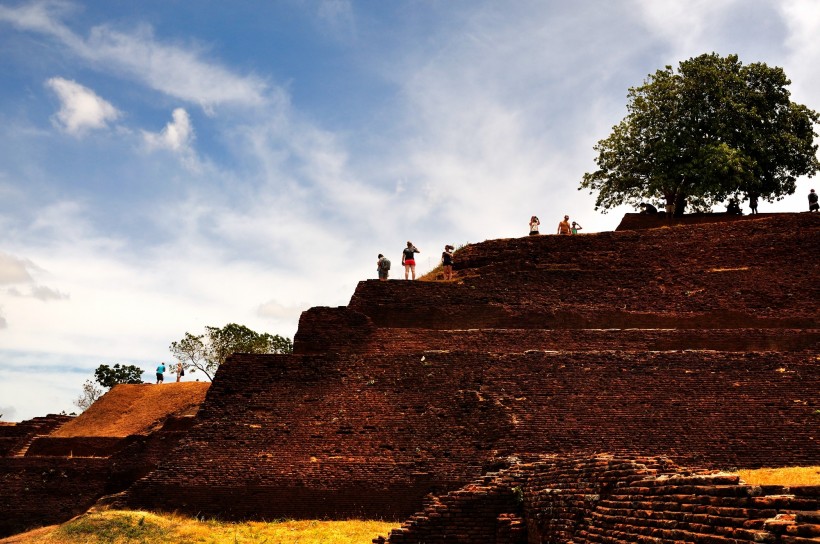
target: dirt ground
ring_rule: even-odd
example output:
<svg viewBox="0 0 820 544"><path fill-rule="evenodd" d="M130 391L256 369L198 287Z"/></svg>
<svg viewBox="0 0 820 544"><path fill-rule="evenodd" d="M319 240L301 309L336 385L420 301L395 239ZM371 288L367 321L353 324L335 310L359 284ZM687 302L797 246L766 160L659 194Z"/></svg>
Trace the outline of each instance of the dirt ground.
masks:
<svg viewBox="0 0 820 544"><path fill-rule="evenodd" d="M60 437L124 437L135 434L145 434L160 426L170 416L195 415L204 400L210 384L209 382L174 382L165 384L122 384L114 387L79 416L55 431L49 436Z"/></svg>

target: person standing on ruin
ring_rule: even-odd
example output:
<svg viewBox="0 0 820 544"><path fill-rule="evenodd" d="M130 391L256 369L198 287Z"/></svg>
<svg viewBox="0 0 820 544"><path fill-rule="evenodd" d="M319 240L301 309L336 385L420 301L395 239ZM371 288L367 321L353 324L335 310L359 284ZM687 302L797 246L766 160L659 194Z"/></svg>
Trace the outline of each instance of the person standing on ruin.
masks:
<svg viewBox="0 0 820 544"><path fill-rule="evenodd" d="M180 382L182 376L184 376L184 367L183 362L179 361L176 366L176 382Z"/></svg>
<svg viewBox="0 0 820 544"><path fill-rule="evenodd" d="M410 273L412 272L412 279L415 280L415 263L414 254L421 252L411 243L413 242L407 241L407 247L403 250L402 257L402 263L405 268L405 279L407 280Z"/></svg>
<svg viewBox="0 0 820 544"><path fill-rule="evenodd" d="M390 261L385 258L383 254L378 254L377 267L379 281L387 281L389 274L390 265Z"/></svg>
<svg viewBox="0 0 820 544"><path fill-rule="evenodd" d="M161 362L157 368L156 371L156 383L159 384L163 383L164 379L164 373L166 369L164 362Z"/></svg>
<svg viewBox="0 0 820 544"><path fill-rule="evenodd" d="M455 248L451 245L445 245L444 251L442 255L441 261L444 272L444 280L452 280L452 268L454 261L452 252Z"/></svg>
<svg viewBox="0 0 820 544"><path fill-rule="evenodd" d="M576 222L574 220L571 225L571 231L572 235L577 235L579 230L582 230L582 226Z"/></svg>
<svg viewBox="0 0 820 544"><path fill-rule="evenodd" d="M671 219L673 218L675 213L676 207L674 200L667 199L667 202L665 206L666 216L667 219Z"/></svg>
<svg viewBox="0 0 820 544"><path fill-rule="evenodd" d="M565 215L563 221L559 222L557 232L557 234L562 235L571 235L572 233L568 215Z"/></svg>
<svg viewBox="0 0 820 544"><path fill-rule="evenodd" d="M811 189L808 196L809 206L809 211L811 212L820 211L820 204L818 204L818 196L815 192L815 189Z"/></svg>
<svg viewBox="0 0 820 544"><path fill-rule="evenodd" d="M532 216L530 221L529 224L530 230L529 235L531 236L535 235L539 235L539 228L540 222L537 216Z"/></svg>
<svg viewBox="0 0 820 544"><path fill-rule="evenodd" d="M749 206L752 214L757 214L758 206L759 194L755 191L753 191L748 194Z"/></svg>

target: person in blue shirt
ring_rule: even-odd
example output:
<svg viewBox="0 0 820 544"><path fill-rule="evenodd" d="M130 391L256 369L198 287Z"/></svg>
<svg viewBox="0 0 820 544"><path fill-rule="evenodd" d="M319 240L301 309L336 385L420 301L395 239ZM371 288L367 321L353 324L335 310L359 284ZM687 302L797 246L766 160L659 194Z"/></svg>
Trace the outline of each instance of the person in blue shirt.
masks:
<svg viewBox="0 0 820 544"><path fill-rule="evenodd" d="M156 372L156 383L158 384L163 383L164 379L164 377L165 367L164 362L161 362L159 366L157 367Z"/></svg>

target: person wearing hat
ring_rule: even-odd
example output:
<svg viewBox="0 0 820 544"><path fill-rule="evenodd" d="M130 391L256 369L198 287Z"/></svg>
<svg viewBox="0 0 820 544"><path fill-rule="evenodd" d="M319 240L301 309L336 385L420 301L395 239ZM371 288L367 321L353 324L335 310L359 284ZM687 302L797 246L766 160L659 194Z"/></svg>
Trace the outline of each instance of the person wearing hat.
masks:
<svg viewBox="0 0 820 544"><path fill-rule="evenodd" d="M820 204L818 204L818 195L816 194L814 189L811 189L808 196L809 206L809 211L812 212L816 211L820 211Z"/></svg>
<svg viewBox="0 0 820 544"><path fill-rule="evenodd" d="M564 215L564 220L559 223L558 226L557 234L562 235L571 235L572 233L568 215Z"/></svg>

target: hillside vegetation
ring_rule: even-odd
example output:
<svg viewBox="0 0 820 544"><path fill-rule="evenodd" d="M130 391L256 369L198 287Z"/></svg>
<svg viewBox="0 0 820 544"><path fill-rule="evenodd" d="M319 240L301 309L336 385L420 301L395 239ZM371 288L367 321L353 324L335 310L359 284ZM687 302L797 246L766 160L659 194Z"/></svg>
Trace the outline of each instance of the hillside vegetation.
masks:
<svg viewBox="0 0 820 544"><path fill-rule="evenodd" d="M386 534L399 524L392 522L353 520L343 521L289 520L269 522L228 523L211 520L199 520L172 514L161 515L142 511L109 510L85 514L59 526L52 526L16 536L0 541L5 544L119 544L140 542L154 544L249 544L255 543L282 544L342 544L368 542L377 536Z"/></svg>

